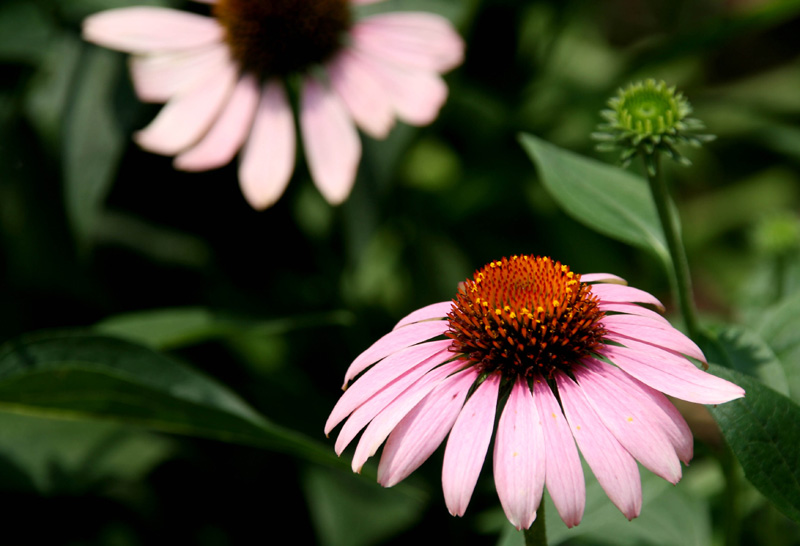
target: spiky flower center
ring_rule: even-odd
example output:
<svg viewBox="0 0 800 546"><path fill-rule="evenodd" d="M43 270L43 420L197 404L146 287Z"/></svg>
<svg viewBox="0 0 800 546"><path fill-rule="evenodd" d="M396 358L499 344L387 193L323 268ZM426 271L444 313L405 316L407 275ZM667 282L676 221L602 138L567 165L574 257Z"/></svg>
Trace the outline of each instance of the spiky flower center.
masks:
<svg viewBox="0 0 800 546"><path fill-rule="evenodd" d="M580 282L580 275L570 271L569 267L549 258L525 255L494 261L476 272L472 280L467 280L453 301L452 309L448 316L450 328L446 335L453 340L452 350L465 355L484 372L501 372L504 377L551 377L556 370L570 371L581 358L591 353L600 343L605 333L600 320L603 316L589 284Z"/></svg>
<svg viewBox="0 0 800 546"><path fill-rule="evenodd" d="M609 105L614 109L618 124L621 128L629 130L641 135L653 135L674 134L679 128L678 124L691 112L687 102L680 93L676 93L674 87L668 87L666 83L649 79L644 82L640 82L630 85L626 90L620 90L619 95L610 101Z"/></svg>
<svg viewBox="0 0 800 546"><path fill-rule="evenodd" d="M232 57L238 61L244 70L251 71L263 78L278 75L285 75L325 61L341 47L343 38L351 23L351 17L348 0L220 0L214 5L213 13L226 30L226 39L231 51Z"/></svg>

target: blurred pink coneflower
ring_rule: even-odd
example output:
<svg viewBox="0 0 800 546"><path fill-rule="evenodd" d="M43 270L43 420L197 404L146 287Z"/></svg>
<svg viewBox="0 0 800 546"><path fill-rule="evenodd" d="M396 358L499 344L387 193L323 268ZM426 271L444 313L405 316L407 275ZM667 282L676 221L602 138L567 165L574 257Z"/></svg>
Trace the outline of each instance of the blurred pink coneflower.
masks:
<svg viewBox="0 0 800 546"><path fill-rule="evenodd" d="M345 374L345 390L325 425L326 434L346 418L334 447L339 455L365 426L351 465L357 472L385 441L378 469L378 481L387 488L403 480L429 457L449 434L444 454L442 481L446 505L453 515L464 515L493 436L496 412L501 411L494 437L493 470L498 497L508 518L518 529L529 528L535 519L545 484L563 521L571 527L581 522L585 503L585 484L578 448L611 501L630 519L639 515L642 499L637 463L674 484L681 478L681 461L688 463L693 454L693 439L686 422L664 394L697 403L716 404L744 396L744 389L699 369L686 356L705 363L701 350L657 313L639 304L664 308L651 294L628 286L617 276L606 274L575 274L566 266L547 257L517 256L489 263L461 285L453 301L432 304L407 315L388 333L356 358Z"/></svg>
<svg viewBox="0 0 800 546"><path fill-rule="evenodd" d="M440 75L462 62L464 43L446 19L431 13L401 12L372 15L355 20L352 6L381 0L199 0L212 5L211 17L167 8L140 6L109 10L92 15L84 21L83 36L90 42L133 54L130 67L137 97L146 102L167 103L152 123L136 134L136 142L148 151L173 156L176 169L201 171L224 166L241 150L238 178L245 198L256 209L268 208L282 195L295 167L295 118L285 83L296 77L299 84L299 126L310 175L326 200L335 205L345 200L353 186L362 149L356 126L375 138L385 138L397 118L412 125L424 125L434 120L447 96L447 88Z"/></svg>

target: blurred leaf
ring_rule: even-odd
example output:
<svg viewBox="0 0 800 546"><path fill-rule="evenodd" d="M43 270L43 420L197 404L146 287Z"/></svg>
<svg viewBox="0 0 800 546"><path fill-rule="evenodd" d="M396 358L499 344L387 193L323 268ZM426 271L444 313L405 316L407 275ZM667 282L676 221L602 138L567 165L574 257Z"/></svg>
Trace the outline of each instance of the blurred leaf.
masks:
<svg viewBox="0 0 800 546"><path fill-rule="evenodd" d="M71 226L78 241L85 244L115 176L117 165L123 151L126 139L117 123L112 101L114 89L119 78L121 65L118 54L88 45L83 52L73 94L74 99L65 121L63 147L63 165L66 207Z"/></svg>
<svg viewBox="0 0 800 546"><path fill-rule="evenodd" d="M348 324L352 321L350 314L342 311L306 315L269 320L256 320L225 316L203 307L185 307L156 309L123 314L110 317L94 325L97 332L143 344L155 349L165 350L192 345L212 339L230 337L236 337L246 334L261 336L276 335L299 329L334 324Z"/></svg>
<svg viewBox="0 0 800 546"><path fill-rule="evenodd" d="M166 437L124 427L111 423L69 421L50 419L0 412L0 455L25 471L40 492L46 494L70 492L74 493L107 480L135 482L139 480L157 464L173 452L173 442Z"/></svg>
<svg viewBox="0 0 800 546"><path fill-rule="evenodd" d="M38 62L47 49L54 25L44 14L37 3L25 0L0 3L0 61L7 62L22 62L34 64Z"/></svg>
<svg viewBox="0 0 800 546"><path fill-rule="evenodd" d="M760 380L763 384L784 395L789 395L789 388L786 375L780 361L772 350L758 333L738 325L726 325L713 329L718 343L704 345L703 349L709 362L725 363L727 367L732 368ZM721 348L724 354L718 354Z"/></svg>
<svg viewBox="0 0 800 546"><path fill-rule="evenodd" d="M608 236L654 253L669 270L670 258L649 189L645 181L628 172L556 147L532 135L522 134L520 138L523 147L538 168L542 182L549 192L565 211L576 220Z"/></svg>
<svg viewBox="0 0 800 546"><path fill-rule="evenodd" d="M51 45L43 54L43 59L32 79L25 100L25 110L30 121L45 142L55 150L60 139L64 116L81 53L81 41L70 33L64 32L51 40Z"/></svg>
<svg viewBox="0 0 800 546"><path fill-rule="evenodd" d="M426 503L421 499L402 492L403 488L385 489L360 477L316 467L307 470L303 484L312 520L316 529L320 544L324 546L366 546L375 544L415 524L421 515Z"/></svg>
<svg viewBox="0 0 800 546"><path fill-rule="evenodd" d="M447 18L456 25L461 24L467 17L478 0L385 0L372 4L361 6L355 6L356 13L361 17L375 14L402 11L419 11L436 13Z"/></svg>
<svg viewBox="0 0 800 546"><path fill-rule="evenodd" d="M793 399L800 400L800 292L795 292L794 294L767 310L756 324L756 330L774 351L782 363L788 381L789 389Z"/></svg>
<svg viewBox="0 0 800 546"><path fill-rule="evenodd" d="M151 6L178 7L184 3L179 0L50 0L57 4L63 17L68 20L74 22L79 22L84 18L94 13L105 10L144 5Z"/></svg>
<svg viewBox="0 0 800 546"><path fill-rule="evenodd" d="M746 392L745 398L714 406L709 406L709 410L717 421L726 440L742 467L748 480L784 514L795 521L800 521L800 429L797 425L800 420L800 408L788 398L763 385L757 380L740 372L710 363L711 372L744 388Z"/></svg>
<svg viewBox="0 0 800 546"><path fill-rule="evenodd" d="M289 453L312 460L340 465L339 459L329 449L295 432L271 423L224 386L148 348L118 339L75 332L35 334L8 342L0 351L0 410L68 419L101 419L144 426L156 430L210 438Z"/></svg>

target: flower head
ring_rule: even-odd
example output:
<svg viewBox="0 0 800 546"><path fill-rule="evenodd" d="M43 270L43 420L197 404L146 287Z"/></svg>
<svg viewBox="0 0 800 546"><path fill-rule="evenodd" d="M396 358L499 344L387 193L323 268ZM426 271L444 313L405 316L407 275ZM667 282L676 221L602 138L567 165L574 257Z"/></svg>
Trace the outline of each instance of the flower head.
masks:
<svg viewBox="0 0 800 546"><path fill-rule="evenodd" d="M548 257L514 256L489 263L463 284L452 301L433 304L413 312L353 361L345 376L346 389L325 425L326 434L346 418L334 447L339 455L363 428L353 459L352 468L357 472L385 441L378 469L378 482L387 487L398 483L416 469L447 439L442 478L445 501L452 515L464 515L494 433L493 472L498 495L508 519L520 530L533 524L545 484L563 521L570 527L581 521L585 500L584 480L578 448L612 502L631 520L641 509L641 491L637 463L675 484L681 477L681 461L688 463L693 454L693 440L687 424L664 394L699 403L716 404L744 396L744 391L736 385L700 370L687 357L706 362L699 347L644 304L662 309L661 303L648 293L626 286L621 278L607 274L580 275ZM495 411L501 411L495 432Z"/></svg>
<svg viewBox="0 0 800 546"><path fill-rule="evenodd" d="M136 93L142 101L167 103L152 123L136 134L137 143L151 152L175 156L174 167L188 171L201 171L224 166L241 150L238 176L245 198L256 210L270 206L281 196L293 172L295 157L295 123L286 83L296 76L299 82L299 123L309 171L321 194L334 205L348 198L362 153L356 125L375 138L385 138L397 118L412 125L424 125L434 120L448 92L440 75L461 63L464 43L445 18L430 13L402 12L355 18L354 6L380 0L199 0L212 5L210 16L157 7L133 7L109 10L90 16L84 22L84 37L91 42L132 54L131 73Z"/></svg>
<svg viewBox="0 0 800 546"><path fill-rule="evenodd" d="M705 128L700 120L689 117L693 111L687 99L673 87L668 87L665 82L648 79L643 82L632 83L625 89L619 89L618 94L608 101L609 108L600 112L606 123L598 126L599 131L591 136L601 142L597 149L606 150L622 149L621 158L623 166L627 166L635 155L641 153L646 160L658 152L664 152L680 163L686 165L690 164L689 160L680 154L674 146L684 143L697 147L715 138L711 135L701 135L693 132ZM651 162L647 162L650 169Z"/></svg>

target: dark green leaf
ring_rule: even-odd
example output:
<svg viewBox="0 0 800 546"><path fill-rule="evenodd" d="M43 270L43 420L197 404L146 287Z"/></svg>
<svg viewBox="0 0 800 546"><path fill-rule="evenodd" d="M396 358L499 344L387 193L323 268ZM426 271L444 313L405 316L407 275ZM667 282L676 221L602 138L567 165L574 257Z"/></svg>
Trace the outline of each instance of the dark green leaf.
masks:
<svg viewBox="0 0 800 546"><path fill-rule="evenodd" d="M750 482L783 513L796 521L800 521L800 427L800 408L788 398L763 385L757 380L737 371L711 364L710 372L739 385L746 390L746 397L731 402L708 407L719 424L722 432Z"/></svg>
<svg viewBox="0 0 800 546"><path fill-rule="evenodd" d="M304 481L304 487L309 509L322 546L366 546L375 544L413 525L419 518L426 504L423 499L409 493L402 485L396 488L386 489L359 476L345 474L318 467L308 469Z"/></svg>
<svg viewBox="0 0 800 546"><path fill-rule="evenodd" d="M24 62L36 64L47 48L54 26L36 2L21 0L0 4L0 61Z"/></svg>
<svg viewBox="0 0 800 546"><path fill-rule="evenodd" d="M87 240L115 176L117 164L123 151L126 138L118 124L112 102L113 91L121 73L121 65L118 54L98 48L87 46L81 58L81 68L77 75L77 84L73 92L74 99L65 121L63 148L64 192L68 217L77 239L84 244Z"/></svg>
<svg viewBox="0 0 800 546"><path fill-rule="evenodd" d="M330 449L295 432L271 423L224 386L152 350L120 339L73 332L33 335L9 342L0 351L0 410L71 419L101 419L144 426L156 430L210 438L290 453L313 460L342 465Z"/></svg>
<svg viewBox="0 0 800 546"><path fill-rule="evenodd" d="M762 318L757 322L757 331L775 352L781 362L788 381L789 391L793 399L800 400L800 292L797 292L765 312Z"/></svg>
<svg viewBox="0 0 800 546"><path fill-rule="evenodd" d="M667 267L671 262L655 207L646 181L635 176L628 172L556 147L532 135L522 133L520 140L523 147L537 166L543 184L553 197L568 214L578 221L608 236L654 253Z"/></svg>

